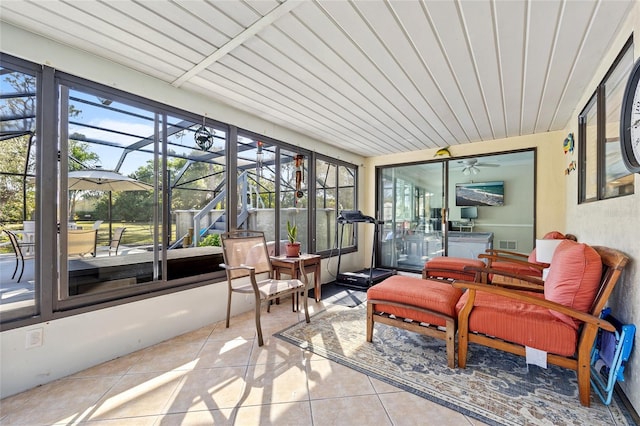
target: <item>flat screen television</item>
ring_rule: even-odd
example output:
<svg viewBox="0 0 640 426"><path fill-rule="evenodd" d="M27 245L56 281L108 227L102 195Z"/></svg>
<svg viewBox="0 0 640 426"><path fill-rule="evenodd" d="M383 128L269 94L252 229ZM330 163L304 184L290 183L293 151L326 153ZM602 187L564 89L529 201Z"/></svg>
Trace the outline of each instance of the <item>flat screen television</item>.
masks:
<svg viewBox="0 0 640 426"><path fill-rule="evenodd" d="M477 219L478 217L478 211L477 207L473 206L474 207L461 207L460 216L461 214L461 219L466 219L468 220L473 219Z"/></svg>
<svg viewBox="0 0 640 426"><path fill-rule="evenodd" d="M504 205L504 181L491 181L492 182L457 183L455 189L456 206L500 206Z"/></svg>

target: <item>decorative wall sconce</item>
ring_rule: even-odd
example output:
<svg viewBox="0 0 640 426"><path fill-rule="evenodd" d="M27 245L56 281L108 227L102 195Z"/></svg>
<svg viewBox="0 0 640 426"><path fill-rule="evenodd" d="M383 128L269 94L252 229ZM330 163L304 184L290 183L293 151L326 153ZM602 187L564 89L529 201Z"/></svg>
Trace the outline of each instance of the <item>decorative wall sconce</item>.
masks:
<svg viewBox="0 0 640 426"><path fill-rule="evenodd" d="M201 150L205 151L209 151L213 145L214 141L215 130L213 133L206 128L205 123L205 117L203 117L203 123L201 127L197 129L194 135L194 139L196 144Z"/></svg>

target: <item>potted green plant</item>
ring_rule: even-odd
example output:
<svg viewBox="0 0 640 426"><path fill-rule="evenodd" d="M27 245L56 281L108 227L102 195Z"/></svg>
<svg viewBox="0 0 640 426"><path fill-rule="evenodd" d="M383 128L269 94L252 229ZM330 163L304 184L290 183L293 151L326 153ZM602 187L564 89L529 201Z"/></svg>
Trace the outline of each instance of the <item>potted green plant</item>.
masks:
<svg viewBox="0 0 640 426"><path fill-rule="evenodd" d="M299 257L300 251L300 242L297 241L297 224L291 224L290 221L287 221L287 230L288 242L285 248L287 257Z"/></svg>

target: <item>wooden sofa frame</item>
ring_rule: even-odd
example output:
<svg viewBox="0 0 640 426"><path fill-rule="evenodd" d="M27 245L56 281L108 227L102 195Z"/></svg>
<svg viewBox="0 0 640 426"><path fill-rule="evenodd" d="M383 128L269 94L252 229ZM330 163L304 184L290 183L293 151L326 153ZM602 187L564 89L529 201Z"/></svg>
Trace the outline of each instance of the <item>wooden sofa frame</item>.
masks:
<svg viewBox="0 0 640 426"><path fill-rule="evenodd" d="M461 281L457 281L452 284L459 288L466 288L469 293L467 302L458 314L458 366L465 369L469 342L476 343L525 357L525 347L520 345L481 334L477 334L469 331L469 318L473 311L475 297L477 291L508 297L520 301L544 307L562 313L582 322L578 332L578 337L575 355L568 357L547 353L547 363L571 369L577 372L580 401L583 406L590 406L590 355L599 328L610 331L616 330L613 325L599 317L622 272L628 261L628 257L618 250L599 246L592 246L601 257L603 268L599 287L589 312L585 313L560 304L542 299L523 293L520 289L506 288L500 286ZM530 291L535 288L542 289L541 280L521 275L517 276L523 283L527 281L531 283L529 287L521 286ZM497 270L485 270L485 272L495 274L514 275Z"/></svg>

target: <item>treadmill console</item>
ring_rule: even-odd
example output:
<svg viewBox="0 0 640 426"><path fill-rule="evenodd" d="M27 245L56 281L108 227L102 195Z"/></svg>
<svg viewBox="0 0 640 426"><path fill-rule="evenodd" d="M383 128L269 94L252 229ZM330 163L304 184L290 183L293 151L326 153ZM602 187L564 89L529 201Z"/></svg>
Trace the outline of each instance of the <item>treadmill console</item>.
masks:
<svg viewBox="0 0 640 426"><path fill-rule="evenodd" d="M379 221L372 217L364 215L360 210L341 210L337 218L338 223L344 224L345 223L354 223L358 222L379 224L384 222L383 221Z"/></svg>

